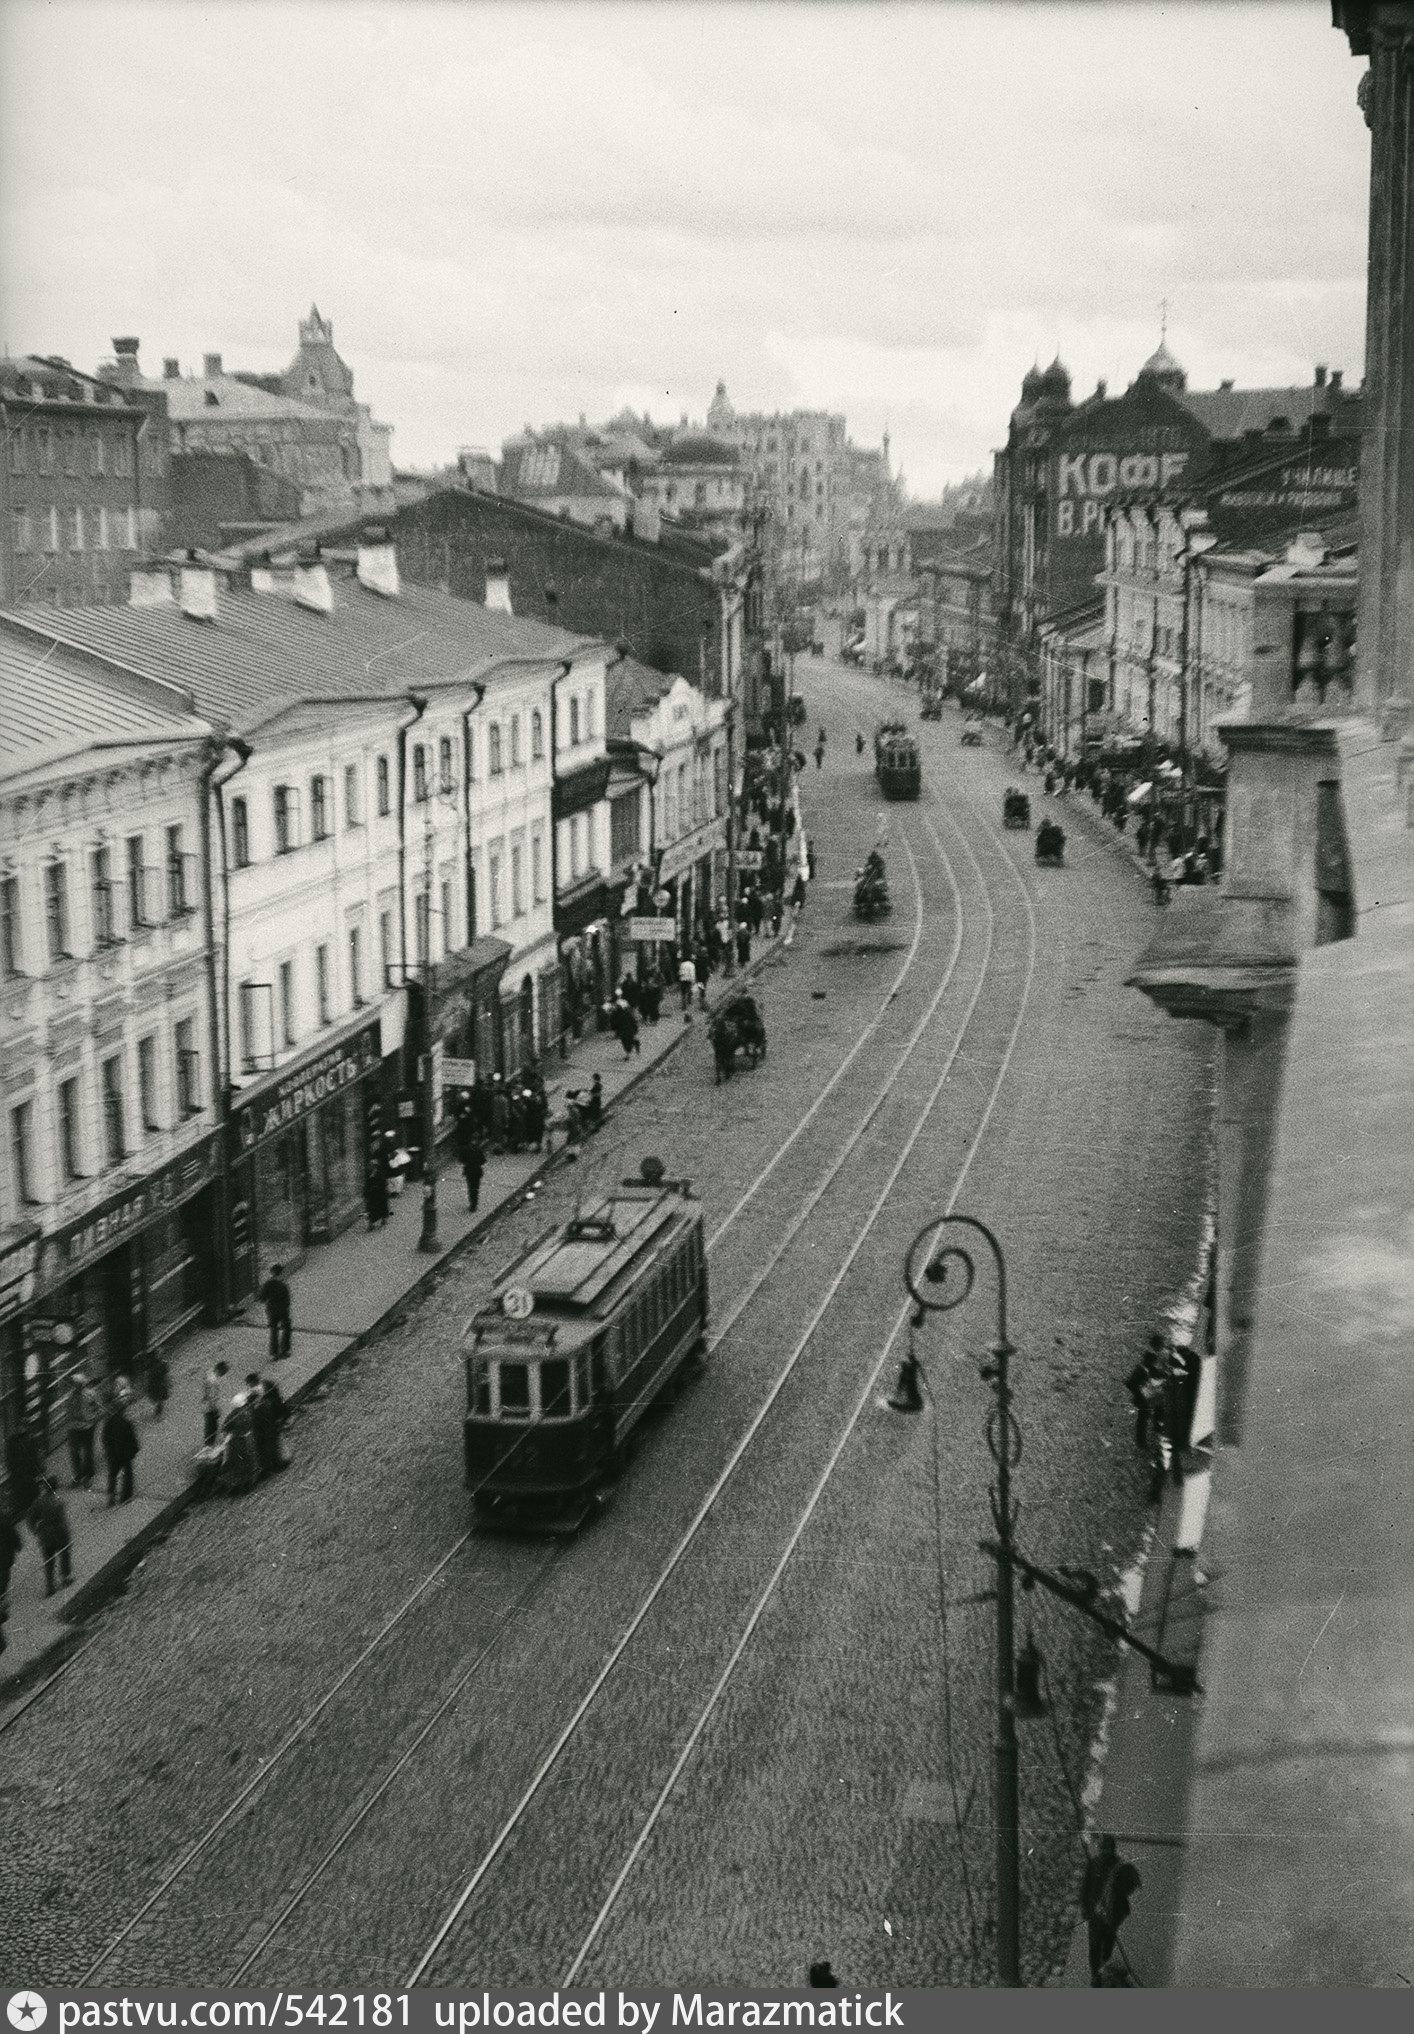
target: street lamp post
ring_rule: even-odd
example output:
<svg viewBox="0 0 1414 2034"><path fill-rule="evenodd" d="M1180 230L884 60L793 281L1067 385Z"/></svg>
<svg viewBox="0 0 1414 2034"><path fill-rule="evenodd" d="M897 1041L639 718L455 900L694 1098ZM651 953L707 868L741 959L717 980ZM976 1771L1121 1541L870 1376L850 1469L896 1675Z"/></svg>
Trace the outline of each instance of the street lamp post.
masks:
<svg viewBox="0 0 1414 2034"><path fill-rule="evenodd" d="M1021 1986L1019 1946L1019 1808L1015 1694L1013 1529L1015 1516L1011 1493L1011 1471L1020 1453L1020 1437L1011 1409L1009 1360L1015 1352L1007 1333L1007 1279L1003 1252L991 1230L971 1216L945 1214L934 1219L912 1242L905 1264L905 1283L920 1312L949 1311L964 1303L972 1289L976 1270L963 1244L944 1240L942 1230L966 1229L981 1237L991 1250L997 1273L997 1334L981 1376L992 1386L994 1404L986 1425L987 1441L997 1469L990 1504L995 1529L996 1619L994 1774L994 1844L997 1920L997 1975L1001 1986Z"/></svg>

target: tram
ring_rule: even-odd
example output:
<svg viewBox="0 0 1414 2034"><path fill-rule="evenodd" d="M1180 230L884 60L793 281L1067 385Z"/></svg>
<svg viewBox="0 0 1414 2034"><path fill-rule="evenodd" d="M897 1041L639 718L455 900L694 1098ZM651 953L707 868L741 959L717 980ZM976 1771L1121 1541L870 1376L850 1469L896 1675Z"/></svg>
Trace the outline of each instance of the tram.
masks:
<svg viewBox="0 0 1414 2034"><path fill-rule="evenodd" d="M702 1211L686 1183L646 1178L626 1183L565 1224L547 1231L498 1278L492 1298L467 1324L463 1337L466 1365L465 1472L479 1518L574 1532L624 1466L639 1423L704 1347L708 1324L708 1282Z"/></svg>
<svg viewBox="0 0 1414 2034"><path fill-rule="evenodd" d="M904 724L895 722L883 725L875 736L876 773L885 798L918 798L921 788L921 761L917 743Z"/></svg>

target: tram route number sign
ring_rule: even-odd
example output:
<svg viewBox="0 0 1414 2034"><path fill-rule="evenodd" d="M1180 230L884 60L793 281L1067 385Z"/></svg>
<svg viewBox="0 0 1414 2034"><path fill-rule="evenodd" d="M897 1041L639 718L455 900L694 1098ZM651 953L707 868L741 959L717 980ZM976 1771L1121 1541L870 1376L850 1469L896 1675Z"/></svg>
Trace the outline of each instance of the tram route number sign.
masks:
<svg viewBox="0 0 1414 2034"><path fill-rule="evenodd" d="M632 916L629 921L629 938L638 943L672 942L677 936L677 923L673 917L650 917Z"/></svg>
<svg viewBox="0 0 1414 2034"><path fill-rule="evenodd" d="M514 1321L523 1321L528 1319L534 1310L535 1303L533 1293L528 1289L520 1287L511 1287L506 1290L502 1297L502 1307L505 1314Z"/></svg>

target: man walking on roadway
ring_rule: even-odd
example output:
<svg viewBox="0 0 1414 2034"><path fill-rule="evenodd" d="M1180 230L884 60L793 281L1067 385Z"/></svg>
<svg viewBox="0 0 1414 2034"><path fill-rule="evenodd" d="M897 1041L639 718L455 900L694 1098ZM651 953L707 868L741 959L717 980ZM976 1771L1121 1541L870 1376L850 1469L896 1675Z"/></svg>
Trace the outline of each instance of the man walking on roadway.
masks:
<svg viewBox="0 0 1414 2034"><path fill-rule="evenodd" d="M289 1356L291 1344L291 1292L283 1274L283 1265L275 1264L259 1292L259 1297L265 1308L269 1332L269 1352L272 1360L283 1360Z"/></svg>
<svg viewBox="0 0 1414 2034"><path fill-rule="evenodd" d="M696 984L696 970L694 961L685 953L678 967L678 979L684 1022L691 1022L693 996Z"/></svg>

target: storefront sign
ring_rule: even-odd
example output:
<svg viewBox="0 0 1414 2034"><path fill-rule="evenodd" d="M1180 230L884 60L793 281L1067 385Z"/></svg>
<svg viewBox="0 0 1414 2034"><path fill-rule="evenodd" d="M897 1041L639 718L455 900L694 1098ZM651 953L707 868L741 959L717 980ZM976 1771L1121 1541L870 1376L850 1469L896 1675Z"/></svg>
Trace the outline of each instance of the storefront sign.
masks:
<svg viewBox="0 0 1414 2034"><path fill-rule="evenodd" d="M726 820L724 816L707 823L678 841L663 849L660 859L658 873L659 883L668 881L687 870L703 857L718 848L726 846Z"/></svg>
<svg viewBox="0 0 1414 2034"><path fill-rule="evenodd" d="M376 1019L357 1032L281 1076L240 1108L235 1117L241 1151L249 1152L281 1132L337 1093L380 1065L380 1025Z"/></svg>
<svg viewBox="0 0 1414 2034"><path fill-rule="evenodd" d="M440 1079L442 1087L467 1088L476 1086L476 1059L453 1057L443 1054L440 1063Z"/></svg>
<svg viewBox="0 0 1414 2034"><path fill-rule="evenodd" d="M677 937L677 921L671 917L650 917L632 916L629 921L629 939L639 943L671 942Z"/></svg>
<svg viewBox="0 0 1414 2034"><path fill-rule="evenodd" d="M10 1245L0 1256L0 1321L8 1320L25 1307L35 1294L42 1238L36 1234L21 1239Z"/></svg>
<svg viewBox="0 0 1414 2034"><path fill-rule="evenodd" d="M157 1217L185 1201L215 1177L219 1133L212 1133L160 1170L101 1205L98 1209L44 1241L38 1291L51 1291L85 1265L103 1255Z"/></svg>
<svg viewBox="0 0 1414 2034"><path fill-rule="evenodd" d="M736 857L737 870L750 873L760 871L764 864L765 857L763 851L749 850L740 850Z"/></svg>

